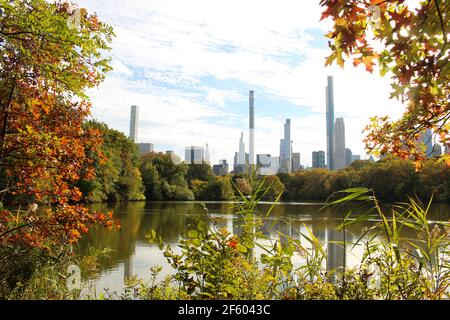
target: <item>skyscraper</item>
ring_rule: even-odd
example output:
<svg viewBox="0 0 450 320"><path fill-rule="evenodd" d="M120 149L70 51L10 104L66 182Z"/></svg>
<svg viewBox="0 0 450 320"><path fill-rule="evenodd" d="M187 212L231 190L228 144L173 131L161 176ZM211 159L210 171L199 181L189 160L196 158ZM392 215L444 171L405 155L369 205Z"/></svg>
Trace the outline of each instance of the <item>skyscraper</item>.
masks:
<svg viewBox="0 0 450 320"><path fill-rule="evenodd" d="M218 165L214 165L213 168L213 173L217 176L223 176L228 174L229 172L229 166L226 160L220 160Z"/></svg>
<svg viewBox="0 0 450 320"><path fill-rule="evenodd" d="M138 145L139 147L140 155L144 155L150 153L154 151L154 145L151 143L139 143Z"/></svg>
<svg viewBox="0 0 450 320"><path fill-rule="evenodd" d="M284 139L280 139L280 170L281 172L290 173L292 172L292 152L291 129L291 121L290 119L286 119L286 123L284 125Z"/></svg>
<svg viewBox="0 0 450 320"><path fill-rule="evenodd" d="M255 165L255 149L254 151L255 137L254 135L255 133L254 108L254 92L253 90L249 92L249 163L251 166Z"/></svg>
<svg viewBox="0 0 450 320"><path fill-rule="evenodd" d="M132 106L131 107L130 127L130 132L129 137L132 141L136 143L137 142L138 130L138 126L139 110L138 106L134 105Z"/></svg>
<svg viewBox="0 0 450 320"><path fill-rule="evenodd" d="M327 165L330 170L334 170L334 135L335 131L334 124L334 97L333 80L333 76L328 76L327 80L326 95L326 123L327 145Z"/></svg>
<svg viewBox="0 0 450 320"><path fill-rule="evenodd" d="M325 158L325 152L323 151L315 151L313 152L312 153L312 167L315 168L324 168L326 167Z"/></svg>
<svg viewBox="0 0 450 320"><path fill-rule="evenodd" d="M346 167L346 159L345 136L345 126L343 118L337 118L335 124L335 128L334 137L335 135L334 144L334 155L333 159L334 163L333 169L338 170Z"/></svg>
<svg viewBox="0 0 450 320"><path fill-rule="evenodd" d="M235 162L235 164L242 165L246 164L246 156L245 149L244 136L243 138L244 133L242 132L240 137L239 144L239 150L237 155L237 159Z"/></svg>
<svg viewBox="0 0 450 320"><path fill-rule="evenodd" d="M204 160L204 148L202 147L191 146L185 148L185 162L188 164L203 164Z"/></svg>
<svg viewBox="0 0 450 320"><path fill-rule="evenodd" d="M269 154L258 154L257 157L257 165L259 170L259 174L262 175L275 175L278 173L279 169L279 157L273 157Z"/></svg>
<svg viewBox="0 0 450 320"><path fill-rule="evenodd" d="M292 153L292 172L295 172L300 170L301 168L301 158L300 153Z"/></svg>
<svg viewBox="0 0 450 320"><path fill-rule="evenodd" d="M204 154L204 162L208 164L210 164L210 152L209 147L207 142Z"/></svg>
<svg viewBox="0 0 450 320"><path fill-rule="evenodd" d="M353 155L351 149L347 148L345 149L346 159L346 167L350 166L352 164L353 160Z"/></svg>

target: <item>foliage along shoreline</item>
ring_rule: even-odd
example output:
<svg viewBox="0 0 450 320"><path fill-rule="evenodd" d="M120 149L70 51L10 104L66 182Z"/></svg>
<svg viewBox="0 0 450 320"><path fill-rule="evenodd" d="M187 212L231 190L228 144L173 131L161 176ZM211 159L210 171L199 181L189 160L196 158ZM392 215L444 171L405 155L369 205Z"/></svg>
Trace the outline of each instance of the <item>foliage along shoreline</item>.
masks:
<svg viewBox="0 0 450 320"><path fill-rule="evenodd" d="M141 156L137 146L122 133L96 121L85 122L85 128L99 130L104 140L100 148L107 159L99 159L96 152L91 154L97 172L92 180L80 180L77 185L83 194L83 200L88 203L134 201L231 201L240 196L237 189L245 195L251 192L248 175L238 175L214 176L211 166L207 164L188 165L180 161L177 165L169 155L161 153L151 153ZM417 172L413 162L394 157L387 157L375 163L367 161L356 161L349 167L341 170L315 169L302 170L291 174L280 173L273 176L258 177L259 182L265 179L265 187L271 186L271 191L267 193L262 201L274 201L281 192L283 194L280 202L297 202L310 201L325 202L330 195L344 189L361 187L373 189L378 199L384 202L405 201L409 195L427 201L433 196L435 202L450 202L450 169L445 162L438 159L424 160L421 170Z"/></svg>

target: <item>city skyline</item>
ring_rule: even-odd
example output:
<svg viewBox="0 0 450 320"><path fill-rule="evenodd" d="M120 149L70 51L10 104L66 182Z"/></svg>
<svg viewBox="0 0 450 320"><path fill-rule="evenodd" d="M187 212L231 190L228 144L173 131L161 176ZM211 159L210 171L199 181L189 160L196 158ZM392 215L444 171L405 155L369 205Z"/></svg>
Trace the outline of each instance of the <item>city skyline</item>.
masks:
<svg viewBox="0 0 450 320"><path fill-rule="evenodd" d="M299 170L302 168L322 168L327 167L331 170L338 170L350 166L353 161L362 159L360 155L354 155L351 149L346 147L346 135L344 117L339 117L334 120L334 102L333 77L328 75L325 95L326 97L326 137L327 161L325 161L325 151L312 151L312 162L311 166L305 166L301 164L301 152L293 153L293 142L291 132L291 119L286 119L284 124L283 137L280 141L279 150L279 156L275 157L270 154L257 154L255 159L254 147L255 143L255 98L253 89L249 91L249 110L248 114L249 122L249 154L245 150L244 131L240 135L238 151L234 153L233 172L238 174L246 172L252 165L257 165L263 175L281 173L291 173ZM216 166L210 160L210 155L209 144L206 142L206 147L190 146L185 148L184 158L186 163L206 163L212 165L215 172L224 172L224 167L228 171L229 167L226 159L221 159ZM134 105L131 106L130 127L130 137L136 143L136 138L138 134L138 107ZM138 143L141 155L143 154L154 151L154 145L150 143ZM432 135L430 129L423 133L419 142L426 143L428 149L432 142ZM442 153L440 146L437 144L431 147L434 155ZM194 149L201 150L198 156ZM175 152L170 151L172 155Z"/></svg>
<svg viewBox="0 0 450 320"><path fill-rule="evenodd" d="M279 150L278 126L287 118L294 120L291 134L295 137L293 149L300 151L303 165L312 166L311 151L325 150L324 91L327 75L333 75L335 82L336 117L345 117L348 131L355 133L348 137L347 146L355 153L365 156L362 130L372 116L389 114L394 118L402 112L401 102L389 99L390 86L388 78L381 78L376 74L368 74L362 66L355 68L324 67L325 58L328 53L327 40L322 36L329 26L318 23L321 11L318 3L303 3L288 1L282 6L273 1L261 3L254 1L210 4L202 1L202 10L194 12L188 4L182 1L159 2L155 1L129 3L123 0L118 0L113 7L103 0L77 0L76 2L92 11L98 11L100 19L115 26L117 35L112 45L115 54L112 61L114 70L101 86L88 92L93 104L93 117L128 135L128 105L140 105L141 128L137 142L151 141L157 150L172 150L182 157L186 145L204 145L208 142L211 148L211 163L217 163L222 158L233 164L236 140L242 130L248 142L248 90L255 90L257 98L255 155L261 153L278 154ZM241 8L237 13L233 10L234 23L227 23L223 18L235 7ZM244 13L256 7L259 13L250 15Z"/></svg>

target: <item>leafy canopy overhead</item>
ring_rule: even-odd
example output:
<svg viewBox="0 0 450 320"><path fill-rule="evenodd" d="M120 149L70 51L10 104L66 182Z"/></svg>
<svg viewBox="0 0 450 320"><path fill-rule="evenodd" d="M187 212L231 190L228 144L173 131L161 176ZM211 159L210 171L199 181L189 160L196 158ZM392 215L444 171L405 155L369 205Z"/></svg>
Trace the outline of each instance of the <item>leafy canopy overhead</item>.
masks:
<svg viewBox="0 0 450 320"><path fill-rule="evenodd" d="M417 141L426 128L432 129L439 141L450 147L450 66L449 62L450 54L450 1L426 0L413 7L413 1L397 0L321 0L320 5L324 7L322 19L332 19L334 23L333 29L326 35L330 39L329 46L332 52L326 61L326 65L336 63L342 67L347 59L352 60L355 67L362 63L368 72L378 69L381 75L389 75L392 80L392 89L391 98L400 99L407 107L401 119L393 121L388 117L374 117L366 128L367 134L365 141L367 149L376 156L392 153L404 158L412 157L419 164L426 155L423 147ZM450 157L446 161L450 166Z"/></svg>

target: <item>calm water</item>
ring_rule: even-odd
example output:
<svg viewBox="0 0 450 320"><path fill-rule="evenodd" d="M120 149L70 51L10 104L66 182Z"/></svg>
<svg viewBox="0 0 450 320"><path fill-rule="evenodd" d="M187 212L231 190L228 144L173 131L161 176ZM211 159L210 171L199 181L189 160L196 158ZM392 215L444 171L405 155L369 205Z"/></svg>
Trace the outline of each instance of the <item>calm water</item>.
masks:
<svg viewBox="0 0 450 320"><path fill-rule="evenodd" d="M86 254L90 248L111 248L110 258L102 262L101 275L91 283L97 294L107 288L111 290L121 291L125 279L132 276L137 276L144 279L150 279L150 267L157 265L163 266L162 278L173 271L157 247L148 243L145 236L151 229L155 229L162 237L165 242L176 246L182 234L185 230L188 217L205 211L202 203L190 202L133 202L113 205L101 204L92 206L94 210L113 211L116 217L121 220L121 230L109 231L101 229L91 231L80 243L81 254ZM327 246L327 256L326 269L333 269L343 266L345 252L347 266L356 265L360 260L362 249L358 247L352 248L351 244L344 248L332 242L344 240L344 233L335 229L342 222L342 213L330 210L323 210L319 212L323 205L318 203L284 203L276 205L271 215L264 220L265 226L265 233L276 237L278 231L298 239L300 232L307 234L305 225ZM241 217L233 215L233 205L229 203L210 202L205 204L211 215L223 217L223 225L235 234L240 234ZM450 217L450 205L443 204L433 206L429 219L439 221L448 221ZM361 233L362 228L369 226L371 222L352 226L345 232L345 239L349 242L356 241ZM258 210L263 215L270 208L271 204L262 204ZM293 259L294 265L300 265L304 262L301 257L297 255ZM356 214L362 209L353 209Z"/></svg>

